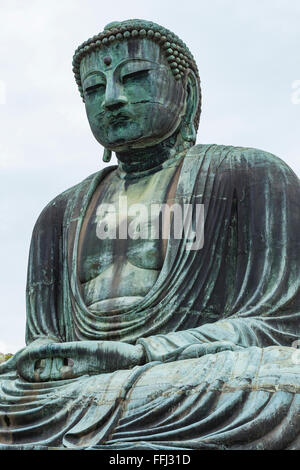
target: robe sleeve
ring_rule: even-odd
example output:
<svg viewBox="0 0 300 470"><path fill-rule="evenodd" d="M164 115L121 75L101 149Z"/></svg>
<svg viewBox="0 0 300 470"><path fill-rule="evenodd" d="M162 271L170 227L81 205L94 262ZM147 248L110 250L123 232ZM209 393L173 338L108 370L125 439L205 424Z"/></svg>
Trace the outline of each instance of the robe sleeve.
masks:
<svg viewBox="0 0 300 470"><path fill-rule="evenodd" d="M65 205L65 198L61 195L47 205L39 217L35 225L32 236L29 257L27 277L26 300L27 319L26 324L26 345L38 339L47 338L59 342L63 340L63 327L60 312L62 281L61 277L63 249L62 244L62 228Z"/></svg>
<svg viewBox="0 0 300 470"><path fill-rule="evenodd" d="M210 199L215 198L218 193L232 205L231 222L226 225L226 220L219 220L207 211L205 225L205 233L212 233L211 237L206 237L204 251L198 254L198 265L207 252L211 259L218 250L212 241L216 233L216 239L223 241L222 250L223 251L220 272L216 274L216 267L209 272L202 269L201 276L205 276L207 285L213 285L208 303L203 307L200 290L198 308L202 309L202 319L208 311L207 321L194 328L157 335L139 339L137 343L144 346L149 361L178 360L184 358L184 350L192 345L225 341L244 348L252 346L265 347L274 345L291 346L300 338L300 188L299 179L285 163L273 155L254 149L240 149L234 148L221 163L210 178L214 178L214 193L210 193ZM219 320L209 323L210 310L218 311ZM228 231L224 242L224 231Z"/></svg>

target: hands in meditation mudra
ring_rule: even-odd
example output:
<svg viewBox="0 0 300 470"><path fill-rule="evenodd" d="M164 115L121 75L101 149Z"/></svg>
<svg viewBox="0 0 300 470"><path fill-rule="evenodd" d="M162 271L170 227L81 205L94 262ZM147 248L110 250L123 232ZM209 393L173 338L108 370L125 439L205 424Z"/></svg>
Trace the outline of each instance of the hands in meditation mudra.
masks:
<svg viewBox="0 0 300 470"><path fill-rule="evenodd" d="M45 449L50 447L88 449L300 449L300 361L293 344L300 336L300 187L298 178L284 162L271 154L255 149L216 145L195 145L201 109L200 81L196 64L188 48L176 35L156 24L139 19L109 24L102 33L88 40L74 54L73 68L93 135L105 149L104 161L109 162L113 150L116 154L119 166L108 166L55 198L41 213L33 232L28 269L26 347L0 367L0 449Z"/></svg>

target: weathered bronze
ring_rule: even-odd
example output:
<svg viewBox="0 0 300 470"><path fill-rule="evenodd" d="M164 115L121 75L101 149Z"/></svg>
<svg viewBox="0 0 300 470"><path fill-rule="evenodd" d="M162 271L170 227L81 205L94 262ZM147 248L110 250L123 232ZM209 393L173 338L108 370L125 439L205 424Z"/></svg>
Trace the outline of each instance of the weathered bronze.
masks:
<svg viewBox="0 0 300 470"><path fill-rule="evenodd" d="M102 33L87 41L76 51L73 62L74 73L94 136L105 149L103 160L109 162L112 151L117 154L118 166L108 166L57 197L42 212L34 228L28 266L26 347L0 367L0 449L43 449L51 447L95 449L300 449L300 358L295 347L300 336L300 186L298 178L284 162L270 154L256 149L216 145L195 145L201 109L200 81L196 64L186 45L174 34L158 25L140 19L109 24Z"/></svg>

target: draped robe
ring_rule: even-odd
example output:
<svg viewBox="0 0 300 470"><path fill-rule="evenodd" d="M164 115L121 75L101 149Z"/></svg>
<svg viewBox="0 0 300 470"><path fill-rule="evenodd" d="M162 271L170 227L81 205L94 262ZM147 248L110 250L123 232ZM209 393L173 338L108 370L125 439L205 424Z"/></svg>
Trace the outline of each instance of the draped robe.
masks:
<svg viewBox="0 0 300 470"><path fill-rule="evenodd" d="M296 349L291 347L300 337L300 187L298 178L285 163L273 155L254 149L212 145L199 145L192 148L183 160L174 200L180 204L204 205L205 214L204 247L200 250L187 250L187 229L180 240L171 235L168 241L163 267L155 284L141 302L118 313L97 314L89 311L82 299L78 277L78 246L81 227L91 199L99 184L114 167L106 168L60 195L45 208L37 222L33 233L28 267L26 344L42 337L52 337L56 341L111 340L144 345L148 363L128 370L45 383L28 383L8 366L0 366L0 449L65 447L70 448L125 449L300 449L300 361ZM211 343L228 341L238 349L209 354ZM198 358L198 347L206 344L208 354Z"/></svg>

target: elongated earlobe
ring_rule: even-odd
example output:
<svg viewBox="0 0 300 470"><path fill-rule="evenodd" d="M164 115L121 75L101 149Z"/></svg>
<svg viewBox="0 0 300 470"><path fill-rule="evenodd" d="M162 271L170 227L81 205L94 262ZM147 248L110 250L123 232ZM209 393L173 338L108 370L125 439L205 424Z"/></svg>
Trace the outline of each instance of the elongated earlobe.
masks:
<svg viewBox="0 0 300 470"><path fill-rule="evenodd" d="M195 128L195 127L192 121L188 122L184 121L182 125L180 130L182 138L185 142L191 143L195 143L196 141L197 134Z"/></svg>
<svg viewBox="0 0 300 470"><path fill-rule="evenodd" d="M191 70L187 78L186 89L187 96L186 111L185 115L182 121L181 130L180 128L182 138L186 143L191 144L195 144L197 134L195 126L195 117L197 110L199 102L199 95L197 83L194 73Z"/></svg>
<svg viewBox="0 0 300 470"><path fill-rule="evenodd" d="M103 157L103 162L108 163L109 163L112 157L112 151L108 149L105 148L104 150Z"/></svg>

